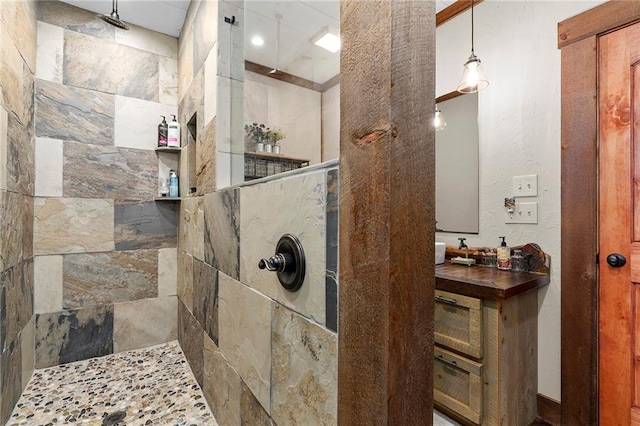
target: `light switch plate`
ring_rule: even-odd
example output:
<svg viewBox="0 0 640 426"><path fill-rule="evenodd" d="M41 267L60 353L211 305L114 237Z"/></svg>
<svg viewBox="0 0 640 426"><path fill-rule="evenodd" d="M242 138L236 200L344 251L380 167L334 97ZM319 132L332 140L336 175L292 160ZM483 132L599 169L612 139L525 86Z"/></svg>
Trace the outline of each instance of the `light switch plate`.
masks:
<svg viewBox="0 0 640 426"><path fill-rule="evenodd" d="M514 212L509 212L505 211L505 223L510 224L538 224L537 215L537 202L527 202L525 203L516 203L516 208Z"/></svg>
<svg viewBox="0 0 640 426"><path fill-rule="evenodd" d="M537 196L537 175L532 175L515 176L512 180L513 192L513 197L533 197Z"/></svg>

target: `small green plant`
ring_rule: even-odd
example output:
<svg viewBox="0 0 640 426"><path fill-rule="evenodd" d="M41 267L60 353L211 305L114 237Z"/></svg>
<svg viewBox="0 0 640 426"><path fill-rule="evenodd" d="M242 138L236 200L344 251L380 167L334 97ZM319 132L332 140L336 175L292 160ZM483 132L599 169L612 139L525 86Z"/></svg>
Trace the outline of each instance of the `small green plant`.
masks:
<svg viewBox="0 0 640 426"><path fill-rule="evenodd" d="M280 141L285 138L286 138L286 135L281 129L277 128L276 129L268 131L267 134L268 139L273 142L274 145L278 146Z"/></svg>

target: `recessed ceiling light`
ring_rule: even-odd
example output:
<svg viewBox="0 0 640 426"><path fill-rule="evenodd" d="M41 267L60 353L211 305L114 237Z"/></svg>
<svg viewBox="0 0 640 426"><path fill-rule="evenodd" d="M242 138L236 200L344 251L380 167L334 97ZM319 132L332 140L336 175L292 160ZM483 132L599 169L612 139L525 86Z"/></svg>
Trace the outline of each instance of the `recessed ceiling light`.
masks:
<svg viewBox="0 0 640 426"><path fill-rule="evenodd" d="M264 41L262 37L258 36L254 36L251 40L251 43L256 46L260 46L264 45Z"/></svg>
<svg viewBox="0 0 640 426"><path fill-rule="evenodd" d="M336 29L327 27L323 27L322 30L312 37L310 40L312 43L329 51L332 53L335 53L341 49L341 41L339 33Z"/></svg>

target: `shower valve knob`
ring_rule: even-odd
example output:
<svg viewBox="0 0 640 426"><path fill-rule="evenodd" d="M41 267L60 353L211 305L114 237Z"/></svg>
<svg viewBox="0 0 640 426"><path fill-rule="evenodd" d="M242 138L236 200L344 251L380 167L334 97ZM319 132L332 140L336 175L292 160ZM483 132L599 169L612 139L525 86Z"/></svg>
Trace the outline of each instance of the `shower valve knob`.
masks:
<svg viewBox="0 0 640 426"><path fill-rule="evenodd" d="M289 254L279 253L268 259L261 259L258 264L259 269L267 269L268 271L283 272L292 267L293 260Z"/></svg>
<svg viewBox="0 0 640 426"><path fill-rule="evenodd" d="M276 247L276 254L269 258L263 258L258 263L258 267L264 270L276 272L281 285L287 290L293 292L298 290L302 285L305 275L305 260L304 251L298 238L290 234L285 234L279 240Z"/></svg>

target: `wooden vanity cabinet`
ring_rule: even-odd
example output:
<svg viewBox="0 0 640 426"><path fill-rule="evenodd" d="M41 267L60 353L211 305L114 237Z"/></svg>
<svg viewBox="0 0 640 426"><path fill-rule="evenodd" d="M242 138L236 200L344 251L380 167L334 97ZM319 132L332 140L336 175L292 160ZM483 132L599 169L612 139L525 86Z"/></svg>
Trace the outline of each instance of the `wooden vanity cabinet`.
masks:
<svg viewBox="0 0 640 426"><path fill-rule="evenodd" d="M434 324L435 333L434 368L434 400L436 408L464 424L481 425L530 425L536 417L537 374L537 288L549 283L548 274L530 273L520 273L479 267L445 264L436 266L436 292Z"/></svg>

